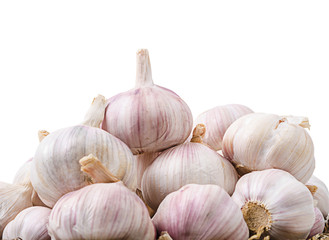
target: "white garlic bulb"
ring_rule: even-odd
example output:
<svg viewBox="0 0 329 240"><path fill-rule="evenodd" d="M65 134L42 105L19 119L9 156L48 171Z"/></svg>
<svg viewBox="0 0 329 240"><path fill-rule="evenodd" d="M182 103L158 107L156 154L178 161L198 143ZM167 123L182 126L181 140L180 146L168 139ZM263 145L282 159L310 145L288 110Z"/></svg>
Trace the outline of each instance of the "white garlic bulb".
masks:
<svg viewBox="0 0 329 240"><path fill-rule="evenodd" d="M142 180L142 193L145 201L152 209L156 210L160 203L168 194L177 190L183 186L190 183L203 184L213 184L218 185L225 189L230 194L232 194L238 178L236 171L229 161L210 148L203 144L195 141L199 141L199 138L204 135L205 129L204 125L200 124L195 127L194 136L191 141L169 149L161 153L145 171Z"/></svg>
<svg viewBox="0 0 329 240"><path fill-rule="evenodd" d="M246 114L253 113L253 111L247 107L243 105L237 104L227 104L229 105L218 106L208 110L202 113L198 116L194 122L196 125L201 123L207 126L207 130L203 139L203 142L207 144L217 151L222 149L222 140L225 133L228 127L236 120Z"/></svg>
<svg viewBox="0 0 329 240"><path fill-rule="evenodd" d="M10 221L14 219L17 214L24 209L32 206L31 196L33 189L31 184L25 185L8 184L6 183L0 182L0 236L2 236L2 233L5 227Z"/></svg>
<svg viewBox="0 0 329 240"><path fill-rule="evenodd" d="M33 159L31 158L21 166L21 167L16 174L13 181L13 184L31 186L32 188L31 182L30 175L32 163ZM41 200L38 195L34 188L33 189L31 199L33 206L46 206Z"/></svg>
<svg viewBox="0 0 329 240"><path fill-rule="evenodd" d="M192 128L193 120L191 112L186 103L176 94L172 91L154 84L152 78L151 68L148 50L142 49L137 52L136 83L135 87L129 91L119 94L109 99L102 128L120 139L128 145L134 154L140 154L144 152L160 152L160 151L184 142L190 134Z"/></svg>
<svg viewBox="0 0 329 240"><path fill-rule="evenodd" d="M5 228L3 234L3 239L6 240L19 238L25 240L50 240L50 236L48 234L47 226L50 213L51 209L45 207L38 206L34 207L30 207L20 212Z"/></svg>
<svg viewBox="0 0 329 240"><path fill-rule="evenodd" d="M305 185L298 181L290 174L284 171L276 169L268 169L270 170L256 171L242 176L238 181L234 192L232 198L238 205L241 209L245 220L250 230L260 235L264 231L269 234L271 239L285 240L306 239L314 223L315 218L313 198L310 191Z"/></svg>
<svg viewBox="0 0 329 240"><path fill-rule="evenodd" d="M284 170L290 173L300 181L306 183L312 175L315 167L314 150L312 139L303 127L309 127L307 118L293 117L282 117L273 114L257 113L251 113L240 118L233 123L227 130L223 139L223 153L226 158L233 162L240 174L256 170L261 170L274 168Z"/></svg>
<svg viewBox="0 0 329 240"><path fill-rule="evenodd" d="M52 210L49 220L48 231L52 239L63 239L67 240L84 239L114 239L155 240L156 232L144 203L140 200L138 196L125 187L121 181L116 183L99 183L91 185L65 195L58 201Z"/></svg>
<svg viewBox="0 0 329 240"><path fill-rule="evenodd" d="M189 184L168 195L162 202L152 220L159 234L163 231L167 231L173 239L186 240L194 239L203 240L209 240L213 239L220 240L230 239L241 240L247 240L249 235L248 227L244 221L243 216L239 208L230 197L225 190L218 186L214 185L205 185Z"/></svg>
<svg viewBox="0 0 329 240"><path fill-rule="evenodd" d="M315 221L311 230L309 234L308 238L310 238L314 236L323 232L325 225L325 221L323 216L320 210L316 207L315 208Z"/></svg>
<svg viewBox="0 0 329 240"><path fill-rule="evenodd" d="M42 201L48 206L53 207L57 200L66 193L79 189L89 184L90 180L80 170L79 160L83 157L89 154L93 154L98 157L103 164L118 178L122 180L129 188L135 191L137 183L135 163L131 151L122 141L97 127L102 122L106 102L104 96L98 96L94 101L85 118L83 125L80 125L58 130L50 134L42 140L34 156L31 172L31 180L34 187Z"/></svg>
<svg viewBox="0 0 329 240"><path fill-rule="evenodd" d="M312 185L317 187L317 188L313 196L313 197L317 202L317 206L320 210L322 213L324 218L326 218L328 216L329 212L329 192L327 187L326 186L320 179L313 175L310 179L306 184L307 185Z"/></svg>

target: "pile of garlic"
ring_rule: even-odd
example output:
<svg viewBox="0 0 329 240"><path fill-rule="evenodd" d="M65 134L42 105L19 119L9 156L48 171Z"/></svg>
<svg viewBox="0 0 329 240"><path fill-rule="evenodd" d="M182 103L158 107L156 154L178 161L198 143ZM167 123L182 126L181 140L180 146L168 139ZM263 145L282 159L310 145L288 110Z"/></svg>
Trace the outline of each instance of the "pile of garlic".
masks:
<svg viewBox="0 0 329 240"><path fill-rule="evenodd" d="M166 239L182 240L193 239L197 240L232 239L238 240L259 239L297 240L304 239L329 239L328 231L329 193L324 183L313 175L315 164L313 142L307 130L310 126L307 118L260 113L255 113L246 106L233 104L215 107L199 115L194 121L188 105L174 92L153 83L148 50L142 49L137 52L136 84L134 88L107 99L100 95L96 97L81 124L61 129L51 133L39 131L40 143L33 157L19 169L12 184L0 183L0 239L8 240L15 239L31 240L56 239L132 239L143 240Z"/></svg>

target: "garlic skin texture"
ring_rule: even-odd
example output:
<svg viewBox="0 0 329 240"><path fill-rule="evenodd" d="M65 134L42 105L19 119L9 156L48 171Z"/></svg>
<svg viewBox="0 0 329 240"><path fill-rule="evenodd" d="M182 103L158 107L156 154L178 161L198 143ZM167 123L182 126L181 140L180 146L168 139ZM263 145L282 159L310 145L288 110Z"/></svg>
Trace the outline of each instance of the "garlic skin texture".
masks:
<svg viewBox="0 0 329 240"><path fill-rule="evenodd" d="M152 209L156 210L160 203L168 194L177 190L187 184L195 183L198 184L214 184L220 186L231 195L233 193L238 177L236 171L229 161L202 143L188 142L162 152L145 171L142 180L142 193L145 201Z"/></svg>
<svg viewBox="0 0 329 240"><path fill-rule="evenodd" d="M15 218L17 214L26 208L32 207L31 197L33 189L31 184L27 185L23 185L9 184L0 182L0 236L2 236L3 231L5 227L9 222Z"/></svg>
<svg viewBox="0 0 329 240"><path fill-rule="evenodd" d="M276 169L268 169L270 170L256 171L242 176L238 181L234 192L232 198L241 209L245 220L250 230L259 233L262 229L269 234L271 239L284 240L306 239L310 232L314 223L315 218L313 198L310 191L305 185L298 181L290 174L284 171Z"/></svg>
<svg viewBox="0 0 329 240"><path fill-rule="evenodd" d="M104 120L102 124L102 128L120 139L128 145L134 155L146 152L159 152L173 146L184 142L188 137L192 129L193 122L193 118L190 110L186 103L176 94L171 90L158 86L153 83L149 55L148 50L142 49L137 52L136 81L135 88L112 97L108 101Z"/></svg>
<svg viewBox="0 0 329 240"><path fill-rule="evenodd" d="M48 228L49 234L53 239L64 239L68 240L83 239L123 239L154 240L156 236L156 232L144 203L138 197L138 196L125 187L121 181L116 183L99 183L91 185L65 195L58 201L52 210L49 220L49 224Z"/></svg>
<svg viewBox="0 0 329 240"><path fill-rule="evenodd" d="M244 221L242 214L239 208L230 197L225 190L218 186L214 185L205 185L189 184L168 195L162 202L152 220L159 234L163 231L167 231L173 239L186 240L194 239L203 240L209 240L213 239L220 240L230 239L241 240L247 240L249 235L248 227Z"/></svg>
<svg viewBox="0 0 329 240"><path fill-rule="evenodd" d="M328 189L324 183L320 179L313 175L310 179L306 184L307 185L313 185L317 187L317 189L313 197L317 202L317 208L319 208L322 213L324 218L325 218L328 216L329 212L329 193Z"/></svg>
<svg viewBox="0 0 329 240"><path fill-rule="evenodd" d="M320 210L316 207L315 208L315 221L313 226L308 237L309 238L313 237L314 236L323 232L325 227L325 221L323 216Z"/></svg>
<svg viewBox="0 0 329 240"><path fill-rule="evenodd" d="M41 200L49 207L53 207L60 197L69 192L77 190L91 183L91 179L82 172L80 170L79 160L87 155L92 154L96 156L114 175L125 183L127 187L134 191L136 190L137 181L136 174L136 168L133 156L130 150L122 141L97 127L100 123L104 115L97 113L98 109L104 113L105 105L105 98L99 95L94 101L85 118L84 125L79 125L58 130L50 134L43 139L38 147L32 162L31 175L31 181ZM91 117L96 116L100 121Z"/></svg>
<svg viewBox="0 0 329 240"><path fill-rule="evenodd" d="M152 162L162 153L158 152L154 152L156 153L147 153L136 155L134 155L134 158L136 162L137 172L137 188L141 190L141 183L143 175L148 166L152 164Z"/></svg>
<svg viewBox="0 0 329 240"><path fill-rule="evenodd" d="M47 226L50 213L51 209L45 207L38 206L34 207L30 207L20 212L6 227L3 233L3 240L20 238L26 240L49 240L51 239L48 233Z"/></svg>
<svg viewBox="0 0 329 240"><path fill-rule="evenodd" d="M270 169L272 168L285 170L291 174L298 180L305 184L309 180L313 173L315 167L314 148L311 137L303 127L309 127L307 118L295 117L282 117L273 114L257 113L251 113L240 118L233 123L227 130L223 139L223 153L226 158L232 161L241 175L247 172L258 170Z"/></svg>
<svg viewBox="0 0 329 240"><path fill-rule="evenodd" d="M245 115L253 112L251 109L243 105L237 104L227 104L229 105L218 106L208 110L200 114L194 121L195 125L200 123L204 124L207 128L206 133L202 141L207 144L217 151L222 149L222 140L225 133L228 127L236 120L241 117Z"/></svg>

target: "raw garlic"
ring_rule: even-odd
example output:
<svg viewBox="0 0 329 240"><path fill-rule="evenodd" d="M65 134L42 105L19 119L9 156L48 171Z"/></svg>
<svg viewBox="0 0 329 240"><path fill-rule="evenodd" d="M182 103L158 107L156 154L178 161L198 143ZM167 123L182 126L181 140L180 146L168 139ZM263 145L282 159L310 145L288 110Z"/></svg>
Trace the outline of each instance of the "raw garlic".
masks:
<svg viewBox="0 0 329 240"><path fill-rule="evenodd" d="M259 236L264 233L269 234L271 240L287 240L306 239L310 232L315 220L314 205L312 195L308 188L303 184L295 179L292 175L284 171L276 169L268 169L270 170L256 171L244 175L238 180L235 191L231 197L241 209L245 220L250 230Z"/></svg>
<svg viewBox="0 0 329 240"><path fill-rule="evenodd" d="M134 193L124 186L123 182L118 179L106 168L102 164L96 157L90 155L82 158L79 162L82 165L81 170L87 174L98 183L87 186L81 189L67 194L60 198L54 207L50 215L48 228L49 234L52 238L57 239L75 240L76 239L119 239L154 240L156 235L155 229L150 218L147 208L139 197ZM99 183L101 182L110 182L108 183Z"/></svg>
<svg viewBox="0 0 329 240"><path fill-rule="evenodd" d="M329 212L329 192L327 187L326 186L320 179L313 175L310 179L306 184L307 185L312 185L317 187L317 188L313 196L313 197L317 202L317 208L319 208L322 213L324 218L325 218L328 216Z"/></svg>
<svg viewBox="0 0 329 240"><path fill-rule="evenodd" d="M123 93L121 93L109 99L104 120L102 126L102 128L120 139L128 145L134 154L140 154L146 152L158 152L184 142L191 132L193 122L193 118L190 110L186 103L176 94L170 90L153 84L149 55L148 50L142 49L137 52L136 83L135 88Z"/></svg>
<svg viewBox="0 0 329 240"><path fill-rule="evenodd" d="M303 127L309 127L308 118L294 117L282 117L273 114L257 113L251 113L240 118L233 123L227 130L223 139L223 153L225 157L232 161L241 175L247 172L274 168L284 170L290 173L300 181L306 183L312 175L315 167L314 150L312 139Z"/></svg>
<svg viewBox="0 0 329 240"><path fill-rule="evenodd" d="M194 239L203 240L209 240L213 239L220 240L230 239L241 240L247 240L249 235L248 227L244 221L242 214L239 208L230 197L225 190L218 186L214 185L205 185L189 184L168 195L162 202L152 220L159 234L163 231L167 231L173 239L186 240Z"/></svg>
<svg viewBox="0 0 329 240"><path fill-rule="evenodd" d="M203 184L213 184L218 185L225 189L229 194L233 193L238 177L236 171L229 161L207 146L201 143L202 136L204 136L205 130L205 126L199 123L194 130L194 135L191 141L169 149L161 153L145 171L142 180L142 193L146 202L152 209L156 210L160 203L168 194L177 190L183 186L190 183Z"/></svg>
<svg viewBox="0 0 329 240"><path fill-rule="evenodd" d="M32 202L31 197L33 189L31 183L27 185L23 185L9 184L0 182L0 236L2 236L3 231L5 227L9 222L15 218L18 213L28 207L32 207Z"/></svg>
<svg viewBox="0 0 329 240"><path fill-rule="evenodd" d="M323 232L325 225L325 221L323 216L320 210L316 207L315 208L315 221L311 230L309 234L308 238L310 238L314 236Z"/></svg>
<svg viewBox="0 0 329 240"><path fill-rule="evenodd" d="M128 147L119 139L97 127L99 127L103 118L106 104L105 98L99 95L93 102L88 112L82 125L75 126L58 130L45 137L40 144L34 156L31 172L31 180L34 187L42 201L48 206L53 207L59 198L67 193L81 188L88 185L93 180L80 171L79 159L89 154L93 154L98 157L107 168L126 184L126 186L135 192L137 183L135 162L132 154Z"/></svg>
<svg viewBox="0 0 329 240"><path fill-rule="evenodd" d="M30 207L25 209L18 214L5 228L3 234L3 240L15 239L19 238L25 240L50 240L50 236L48 234L47 226L48 222L49 214L50 216L51 209L45 207L37 206L35 207Z"/></svg>
<svg viewBox="0 0 329 240"><path fill-rule="evenodd" d="M217 151L222 149L222 140L225 133L228 127L236 120L246 114L253 113L253 111L247 107L243 105L237 104L227 104L229 105L218 106L208 110L202 113L197 117L195 121L195 125L199 124L203 124L207 126L207 130L203 139L203 142L207 144Z"/></svg>

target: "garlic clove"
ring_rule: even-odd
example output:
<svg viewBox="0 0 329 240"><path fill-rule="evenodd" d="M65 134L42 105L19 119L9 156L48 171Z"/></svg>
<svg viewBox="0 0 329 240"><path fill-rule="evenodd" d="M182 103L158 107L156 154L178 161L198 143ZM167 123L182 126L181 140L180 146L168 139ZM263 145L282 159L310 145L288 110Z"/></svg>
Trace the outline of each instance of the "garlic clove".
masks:
<svg viewBox="0 0 329 240"><path fill-rule="evenodd" d="M322 213L324 217L327 217L329 213L329 193L328 189L324 183L320 179L313 175L310 179L306 184L309 185L313 185L317 187L317 189L313 196L314 200L318 201L317 202L317 207L319 208Z"/></svg>
<svg viewBox="0 0 329 240"><path fill-rule="evenodd" d="M208 185L188 184L178 190L167 195L160 205L152 220L158 232L167 231L173 239L186 240L191 239L206 240L211 239L222 240L226 239L247 240L249 233L248 228L244 220L241 212L239 208L233 201L223 188L215 185Z"/></svg>
<svg viewBox="0 0 329 240"><path fill-rule="evenodd" d="M136 59L137 59L136 70L136 87L126 92L121 93L109 99L103 123L102 128L120 139L128 145L134 155L146 152L158 152L184 142L190 134L192 128L193 120L191 112L186 103L176 94L172 91L154 84L152 78L151 68L148 50L142 49L137 52Z"/></svg>
<svg viewBox="0 0 329 240"><path fill-rule="evenodd" d="M9 184L0 182L0 197L1 195L0 202L0 236L2 236L3 231L5 227L10 221L14 219L17 214L24 209L32 206L31 197L33 189L31 184L27 185L23 185Z"/></svg>
<svg viewBox="0 0 329 240"><path fill-rule="evenodd" d="M201 123L207 125L207 130L203 139L203 142L207 144L217 151L222 149L222 143L223 137L226 131L231 124L236 120L241 117L245 115L253 112L251 109L243 105L237 104L227 104L229 105L218 106L208 110L202 113L195 119L194 124L195 126Z"/></svg>
<svg viewBox="0 0 329 240"><path fill-rule="evenodd" d="M314 210L313 199L311 193L305 185L298 181L290 174L284 171L276 169L268 169L270 170L256 171L242 176L238 181L234 192L232 198L241 209L245 220L250 230L260 235L262 230L269 235L271 239L305 239L308 235L313 225L315 217Z"/></svg>
<svg viewBox="0 0 329 240"><path fill-rule="evenodd" d="M99 183L90 185L65 195L56 203L50 215L48 229L49 235L54 239L63 239L67 240L80 239L119 239L154 240L156 236L155 229L152 223L147 210L143 202L139 199L137 195L124 186L121 181L114 183Z"/></svg>
<svg viewBox="0 0 329 240"><path fill-rule="evenodd" d="M111 173L124 182L127 187L134 191L136 190L137 180L135 162L132 154L130 150L122 141L97 127L92 127L99 125L102 120L105 106L104 102L105 98L99 95L93 102L85 117L84 125L79 125L58 130L50 134L42 140L39 145L34 157L31 170L31 181L41 200L49 207L53 207L59 198L67 193L81 188L90 184L85 180L86 175L80 171L80 167L79 160L83 157L92 154L98 158Z"/></svg>
<svg viewBox="0 0 329 240"><path fill-rule="evenodd" d="M49 214L50 216L51 209L44 207L39 206L35 207L30 207L25 209L18 214L5 228L3 234L3 240L10 239L16 239L18 238L26 240L50 240L50 236L48 234L47 226L48 222Z"/></svg>
<svg viewBox="0 0 329 240"><path fill-rule="evenodd" d="M314 236L323 232L325 225L325 221L323 216L320 210L316 207L315 208L315 221L311 230L309 234L308 238L310 238Z"/></svg>
<svg viewBox="0 0 329 240"><path fill-rule="evenodd" d="M223 155L227 158L237 167L241 175L251 171L261 170L274 168L284 170L290 173L300 181L306 183L313 173L315 167L314 152L314 148L312 140L307 131L299 125L306 126L305 119L300 117L295 118L291 117L281 117L273 114L257 113L251 113L240 118L230 125L225 134L223 140Z"/></svg>
<svg viewBox="0 0 329 240"><path fill-rule="evenodd" d="M230 163L230 162L213 150L201 143L193 142L188 142L169 149L161 153L145 171L142 180L142 193L146 203L153 209L156 210L160 203L168 194L177 190L183 186L190 183L203 184L214 184L223 187L229 194L233 193L238 176L234 168ZM203 131L195 131L196 135L192 139L198 139L197 134L201 136ZM203 125L198 125L199 127L203 128Z"/></svg>
<svg viewBox="0 0 329 240"><path fill-rule="evenodd" d="M160 152L156 152L154 153L145 153L137 155L134 155L134 158L136 162L137 172L137 188L140 189L141 189L141 183L143 175L148 166L161 154Z"/></svg>

